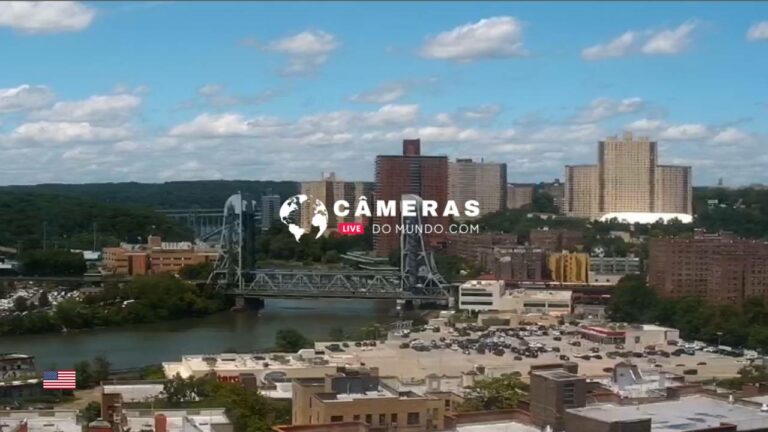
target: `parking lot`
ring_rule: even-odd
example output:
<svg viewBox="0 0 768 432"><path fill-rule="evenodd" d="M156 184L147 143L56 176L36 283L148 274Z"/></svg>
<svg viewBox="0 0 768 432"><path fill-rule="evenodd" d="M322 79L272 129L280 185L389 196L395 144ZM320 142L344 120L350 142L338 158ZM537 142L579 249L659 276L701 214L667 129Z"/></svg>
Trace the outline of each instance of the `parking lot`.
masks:
<svg viewBox="0 0 768 432"><path fill-rule="evenodd" d="M516 371L526 375L532 365L572 361L579 364L579 373L585 375L606 375L615 364L626 359L638 365L645 370L653 369L681 374L686 370L695 369L697 375L686 375L687 381L697 381L714 377L723 378L735 376L739 368L748 362L743 358L736 358L700 351L692 351L692 355L685 354L671 355L679 347L671 346L655 347L654 353L621 351L615 345L602 345L585 340L574 334L575 326L537 331L510 329L501 329L494 331L474 331L460 336L451 330L442 327L437 332L430 330L405 334L390 333L387 341L373 346L357 346L353 343L347 343L340 348L369 366L378 367L382 375L398 376L403 379L421 378L430 373L457 375L483 365L489 377Z"/></svg>

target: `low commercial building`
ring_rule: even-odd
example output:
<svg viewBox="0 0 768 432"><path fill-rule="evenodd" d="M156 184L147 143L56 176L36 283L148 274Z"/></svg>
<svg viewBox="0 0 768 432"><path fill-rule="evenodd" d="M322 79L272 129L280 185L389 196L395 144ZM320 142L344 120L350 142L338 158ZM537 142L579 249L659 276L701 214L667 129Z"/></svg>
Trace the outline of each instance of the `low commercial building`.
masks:
<svg viewBox="0 0 768 432"><path fill-rule="evenodd" d="M750 405L739 403L731 403L727 400L703 395L691 395L672 400L651 403L627 405L607 404L597 404L567 410L565 416L565 431L615 432L664 432L743 431L765 431L768 427L768 417L757 404Z"/></svg>
<svg viewBox="0 0 768 432"><path fill-rule="evenodd" d="M581 327L578 331L581 337L593 342L605 344L624 344L626 349L642 351L647 346L661 346L668 345L669 341L679 341L679 330L650 324L641 324L637 325L624 325L608 327L598 326L589 326Z"/></svg>
<svg viewBox="0 0 768 432"><path fill-rule="evenodd" d="M163 242L160 236L149 236L146 244L132 244L124 243L117 247L104 248L102 252L103 258L102 264L105 271L118 275L140 275L164 273L177 273L183 266L199 264L207 262L215 262L219 252L203 244L194 244L190 242Z"/></svg>
<svg viewBox="0 0 768 432"><path fill-rule="evenodd" d="M125 409L121 411L120 420L116 422L113 431L120 432L151 431L156 432L234 432L234 428L226 414L224 408L204 408L200 409L162 409L158 410L136 409Z"/></svg>
<svg viewBox="0 0 768 432"><path fill-rule="evenodd" d="M0 431L5 432L82 432L83 428L78 422L77 410L0 410Z"/></svg>
<svg viewBox="0 0 768 432"><path fill-rule="evenodd" d="M445 404L443 400L427 395L421 395L411 391L399 391L386 383L378 377L378 370L374 368L343 371L320 378L308 379L295 379L293 383L292 424L297 425L325 424L349 422L362 422L377 430L398 430L415 432L440 430L444 428Z"/></svg>
<svg viewBox="0 0 768 432"><path fill-rule="evenodd" d="M642 269L640 258L631 256L625 257L615 257L591 256L589 260L589 283L600 285L615 285L623 277L630 274L637 274L641 273Z"/></svg>
<svg viewBox="0 0 768 432"><path fill-rule="evenodd" d="M282 379L305 378L316 378L335 373L338 368L359 366L359 362L354 356L341 354L337 355L316 355L314 350L308 349L295 354L230 354L204 355L186 355L182 357L180 362L166 362L162 364L166 377L171 378L178 374L183 378L194 377L203 377L213 372L220 382L240 382L255 378L257 387L270 386Z"/></svg>
<svg viewBox="0 0 768 432"><path fill-rule="evenodd" d="M473 280L463 283L459 288L459 309L463 310L478 311L500 310L500 301L505 289L504 281L498 280Z"/></svg>

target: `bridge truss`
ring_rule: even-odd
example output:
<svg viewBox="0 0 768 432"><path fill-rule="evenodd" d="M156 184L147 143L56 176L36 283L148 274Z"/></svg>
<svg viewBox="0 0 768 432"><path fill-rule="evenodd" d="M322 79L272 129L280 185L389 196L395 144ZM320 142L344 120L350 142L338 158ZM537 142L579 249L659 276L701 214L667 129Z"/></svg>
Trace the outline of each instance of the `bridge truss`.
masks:
<svg viewBox="0 0 768 432"><path fill-rule="evenodd" d="M269 297L354 298L412 300L447 300L450 295L450 287L438 272L431 253L426 248L420 229L403 230L401 238L401 267L398 271L383 270L352 271L261 269L255 267L255 240L256 228L252 221L253 202L247 195L235 194L228 199L225 205L223 223L220 229L219 254L208 284L221 292L236 296L265 298ZM401 218L403 226L418 226L422 224L421 217Z"/></svg>

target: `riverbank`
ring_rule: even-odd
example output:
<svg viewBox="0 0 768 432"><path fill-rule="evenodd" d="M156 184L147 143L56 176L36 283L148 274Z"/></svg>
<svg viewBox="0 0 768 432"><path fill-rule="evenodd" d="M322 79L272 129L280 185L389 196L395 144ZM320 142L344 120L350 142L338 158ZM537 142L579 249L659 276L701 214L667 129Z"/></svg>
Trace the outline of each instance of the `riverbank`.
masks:
<svg viewBox="0 0 768 432"><path fill-rule="evenodd" d="M105 356L115 369L134 368L170 361L176 361L184 354L217 353L232 349L243 352L263 350L273 346L275 333L281 328L295 328L312 340L328 340L330 329L337 328L355 330L373 323L386 323L393 320L394 302L355 299L301 300L274 300L266 300L265 308L260 311L222 312L202 317L145 324L94 329L60 334L48 334L0 337L0 352L19 352L36 356L38 370L43 370L70 367L78 361L85 360L89 361L97 356Z"/></svg>

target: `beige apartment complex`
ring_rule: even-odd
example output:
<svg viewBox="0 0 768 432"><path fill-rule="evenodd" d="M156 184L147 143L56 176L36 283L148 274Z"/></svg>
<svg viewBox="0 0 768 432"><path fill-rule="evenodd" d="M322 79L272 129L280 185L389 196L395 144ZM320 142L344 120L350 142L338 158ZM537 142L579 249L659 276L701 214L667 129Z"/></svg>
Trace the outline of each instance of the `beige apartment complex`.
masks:
<svg viewBox="0 0 768 432"><path fill-rule="evenodd" d="M478 200L480 208L480 216L498 211L506 207L507 203L507 166L503 163L496 163L474 162L470 159L457 159L456 162L450 162L448 176L449 180L448 199L455 201L459 208L463 208L465 202L469 200Z"/></svg>
<svg viewBox="0 0 768 432"><path fill-rule="evenodd" d="M598 165L566 166L566 214L570 216L597 219L608 213L671 213L692 214L692 203L691 167L685 166L658 165L658 144L646 137L635 137L629 132L620 137L614 136L598 143Z"/></svg>
<svg viewBox="0 0 768 432"><path fill-rule="evenodd" d="M419 432L443 429L446 403L444 399L428 395L423 395L410 391L401 391L387 384L384 380L379 378L377 369L373 368L369 371L357 370L328 375L322 378L293 379L292 404L292 425L318 425L347 422L364 422L373 430L383 431L392 430Z"/></svg>
<svg viewBox="0 0 768 432"><path fill-rule="evenodd" d="M363 217L357 217L352 216L356 205L360 197L365 197L372 206L372 199L373 183L358 181L354 182L337 180L335 173L332 172L327 175L323 175L321 180L315 181L307 181L301 183L300 193L321 201L327 206L329 220L327 225L331 229L335 229L338 223L345 222L353 222L364 223ZM335 215L332 207L337 200L346 200L350 205L350 216L344 217L339 217ZM300 218L301 227L306 230L311 230L311 221L313 214L308 211L300 211Z"/></svg>

